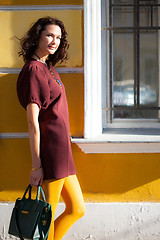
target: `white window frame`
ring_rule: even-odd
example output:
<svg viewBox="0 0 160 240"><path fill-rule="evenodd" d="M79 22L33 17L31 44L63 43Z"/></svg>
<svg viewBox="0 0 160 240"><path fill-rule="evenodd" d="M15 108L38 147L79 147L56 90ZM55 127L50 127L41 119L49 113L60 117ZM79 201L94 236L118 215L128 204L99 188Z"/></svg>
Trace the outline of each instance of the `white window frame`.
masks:
<svg viewBox="0 0 160 240"><path fill-rule="evenodd" d="M106 118L105 110L102 113L102 124L104 129L113 128L131 128L129 129L136 128L147 128L145 129L152 128L159 128L160 130L160 110L159 113L159 119L113 119L111 124L110 124ZM103 47L104 56L102 56L103 61L102 62L102 71L104 76L102 76L103 86L102 99L102 105L105 109L106 107L106 99L108 99L107 102L109 102L109 91L110 85L109 87L110 69L109 64L110 59L109 42L109 35L106 34L101 41L102 49ZM103 31L103 27L109 26L109 1L102 0L102 5L103 3L102 10L103 17L102 24L102 32L107 32L105 31L107 30ZM160 32L159 30L158 37L160 41ZM107 68L106 66L106 62L104 62L104 59L108 60L107 61ZM160 42L158 48L159 53L160 51ZM159 95L159 106L160 104L160 93ZM159 82L160 80L160 71L159 73ZM160 92L160 83L159 85L159 94ZM158 54L159 58L159 61L160 59L160 54ZM159 70L160 68L160 61L159 62ZM160 17L159 19L159 26L160 24ZM106 82L105 78L106 79L108 80ZM108 89L108 92L105 90ZM159 4L160 2L160 0L159 0Z"/></svg>
<svg viewBox="0 0 160 240"><path fill-rule="evenodd" d="M149 135L145 136L135 135L116 135L102 134L102 83L101 70L102 66L101 59L101 0L84 0L84 86L85 90L84 95L84 138L79 139L75 138L71 139L73 143L77 143L80 148L86 153L127 153L156 152L160 152L160 136Z"/></svg>
<svg viewBox="0 0 160 240"><path fill-rule="evenodd" d="M96 137L102 134L102 119L101 114L102 116L101 89L101 1L99 0L84 0L84 82L85 92L84 96L85 100L85 112L84 135L85 138L91 138Z"/></svg>

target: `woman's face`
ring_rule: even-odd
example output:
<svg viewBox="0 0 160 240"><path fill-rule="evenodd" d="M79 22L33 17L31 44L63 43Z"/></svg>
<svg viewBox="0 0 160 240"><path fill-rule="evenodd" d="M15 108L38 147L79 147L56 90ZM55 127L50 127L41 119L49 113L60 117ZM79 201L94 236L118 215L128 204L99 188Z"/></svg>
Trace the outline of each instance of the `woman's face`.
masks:
<svg viewBox="0 0 160 240"><path fill-rule="evenodd" d="M37 52L41 57L46 56L50 54L54 54L55 52L58 48L60 44L61 36L61 28L57 25L53 25L54 24L50 25L46 25L46 27L44 31L42 31L39 41L38 48L37 47Z"/></svg>

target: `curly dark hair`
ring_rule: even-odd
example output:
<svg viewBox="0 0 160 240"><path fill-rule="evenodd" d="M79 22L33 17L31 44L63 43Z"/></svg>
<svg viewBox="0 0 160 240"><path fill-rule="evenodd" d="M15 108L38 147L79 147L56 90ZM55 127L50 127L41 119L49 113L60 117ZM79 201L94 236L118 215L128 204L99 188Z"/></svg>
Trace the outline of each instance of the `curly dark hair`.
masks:
<svg viewBox="0 0 160 240"><path fill-rule="evenodd" d="M62 36L61 37L61 41L59 46L57 50L53 55L51 54L49 55L47 59L47 63L49 63L53 65L53 66L58 62L60 61L61 63L68 59L68 54L67 49L68 51L69 44L66 38L67 37L67 33L64 26L63 22L56 18L53 18L49 16L47 17L41 18L36 21L31 27L24 37L21 39L20 40L21 50L18 52L19 56L22 56L24 61L25 62L31 59L38 46L40 37L43 30L44 32L46 25L56 25L60 27Z"/></svg>

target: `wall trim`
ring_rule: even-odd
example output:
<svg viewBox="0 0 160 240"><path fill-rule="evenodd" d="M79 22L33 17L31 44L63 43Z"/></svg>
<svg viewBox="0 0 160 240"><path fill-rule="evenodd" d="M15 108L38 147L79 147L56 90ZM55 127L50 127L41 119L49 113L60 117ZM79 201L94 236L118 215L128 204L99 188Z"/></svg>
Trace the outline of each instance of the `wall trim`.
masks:
<svg viewBox="0 0 160 240"><path fill-rule="evenodd" d="M82 67L55 67L56 70L60 73L82 73L84 72L84 68ZM21 70L21 68L0 68L0 74L19 74Z"/></svg>
<svg viewBox="0 0 160 240"><path fill-rule="evenodd" d="M79 220L73 225L64 237L64 240L70 239L71 240L79 239L100 240L105 239L116 240L114 239L123 240L136 240L141 239L148 240L156 240L160 239L160 218L159 214L160 210L160 203L148 203L142 202L140 203L86 203L86 214ZM13 203L0 203L0 215L4 217L0 219L0 239L12 239L8 234L8 230L11 213L14 205ZM56 217L64 211L65 204L59 203L56 213Z"/></svg>
<svg viewBox="0 0 160 240"><path fill-rule="evenodd" d="M21 132L17 133L0 133L0 139L6 139L21 138L29 138L29 133L25 132Z"/></svg>
<svg viewBox="0 0 160 240"><path fill-rule="evenodd" d="M101 90L102 92L101 85L101 0L84 0L84 90L85 88L84 96L84 138L91 138L96 137L102 133L102 112L101 105L102 107Z"/></svg>
<svg viewBox="0 0 160 240"><path fill-rule="evenodd" d="M37 11L42 10L42 11L49 10L83 10L83 5L4 5L2 6L1 4L0 9L0 11L34 11L39 10Z"/></svg>
<svg viewBox="0 0 160 240"><path fill-rule="evenodd" d="M158 143L131 143L133 142L127 143L112 143L106 142L92 143L94 142L87 143L72 141L72 143L76 143L81 150L82 152L87 153L160 153L160 142Z"/></svg>

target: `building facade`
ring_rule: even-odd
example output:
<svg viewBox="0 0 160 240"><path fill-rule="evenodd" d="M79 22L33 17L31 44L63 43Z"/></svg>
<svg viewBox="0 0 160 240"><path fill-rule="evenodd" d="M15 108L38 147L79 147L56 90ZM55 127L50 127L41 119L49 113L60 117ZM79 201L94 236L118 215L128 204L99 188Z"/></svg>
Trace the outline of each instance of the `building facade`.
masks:
<svg viewBox="0 0 160 240"><path fill-rule="evenodd" d="M5 218L0 219L0 239L8 239L7 231L8 223L13 203L17 198L23 195L24 190L29 182L29 175L31 167L31 159L26 118L26 113L19 104L16 93L16 80L23 63L22 59L18 58L19 42L14 36L21 38L31 24L40 17L53 16L61 19L65 23L70 44L68 61L56 67L65 86L68 101L70 118L70 130L72 138L72 149L78 177L82 188L87 208L86 216L75 224L66 237L73 239L119 240L141 239L145 240L159 239L160 218L158 212L160 208L160 125L159 121L160 91L160 76L159 71L160 59L159 55L160 49L160 2L156 0L147 1L129 0L48 0L44 1L16 0L0 0L0 27L1 31L0 72L0 104L1 108L0 127L0 154L1 158L0 173L0 208L1 216L5 215ZM59 206L59 212L64 207L62 202Z"/></svg>

